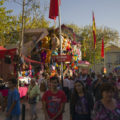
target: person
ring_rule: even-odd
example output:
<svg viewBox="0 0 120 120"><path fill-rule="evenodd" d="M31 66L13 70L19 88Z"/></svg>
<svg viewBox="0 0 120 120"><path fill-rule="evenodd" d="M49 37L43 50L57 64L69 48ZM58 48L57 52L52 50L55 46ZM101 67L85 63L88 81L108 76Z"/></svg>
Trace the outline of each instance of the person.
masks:
<svg viewBox="0 0 120 120"><path fill-rule="evenodd" d="M41 97L40 95L41 99L44 93L47 89L47 74L43 73L42 74L42 75L40 79L38 80L41 80L39 84L40 89L40 93Z"/></svg>
<svg viewBox="0 0 120 120"><path fill-rule="evenodd" d="M66 75L65 79L63 81L63 91L65 92L67 99L68 102L69 100L69 98L70 94L69 96L70 90L69 92L70 84L70 80L68 78L70 77Z"/></svg>
<svg viewBox="0 0 120 120"><path fill-rule="evenodd" d="M114 76L113 77L113 73L109 73L108 77L108 81L111 82L115 82L116 80Z"/></svg>
<svg viewBox="0 0 120 120"><path fill-rule="evenodd" d="M94 83L97 79L97 77L94 71L93 73L92 71L91 76L92 80Z"/></svg>
<svg viewBox="0 0 120 120"><path fill-rule="evenodd" d="M105 75L103 78L101 74L98 74L97 79L98 80L95 80L92 84L92 88L95 100L95 102L101 99L102 97L100 89L101 85L105 82L107 82Z"/></svg>
<svg viewBox="0 0 120 120"><path fill-rule="evenodd" d="M87 73L82 72L84 73L80 74L79 80L85 83L87 78Z"/></svg>
<svg viewBox="0 0 120 120"><path fill-rule="evenodd" d="M120 77L119 75L116 83L117 91L118 100L120 101Z"/></svg>
<svg viewBox="0 0 120 120"><path fill-rule="evenodd" d="M92 92L92 79L88 73L88 75L86 81L86 89L91 92Z"/></svg>
<svg viewBox="0 0 120 120"><path fill-rule="evenodd" d="M73 77L69 77L70 85L69 84L70 93L70 97L72 93L73 93L75 81Z"/></svg>
<svg viewBox="0 0 120 120"><path fill-rule="evenodd" d="M43 75L45 74L42 74L44 73L38 75L38 84L40 88L40 86L42 81L44 81L44 79L45 79Z"/></svg>
<svg viewBox="0 0 120 120"><path fill-rule="evenodd" d="M9 89L10 87L8 94L7 109L6 116L6 120L19 120L21 111L20 110L20 97L17 87L17 79L13 78L12 78L10 79L9 80Z"/></svg>
<svg viewBox="0 0 120 120"><path fill-rule="evenodd" d="M101 86L102 99L96 102L93 110L93 120L120 120L120 103L116 101L118 100L114 99L114 87L112 83L106 82L107 83L103 83Z"/></svg>
<svg viewBox="0 0 120 120"><path fill-rule="evenodd" d="M0 93L0 109L1 111L3 104L2 106L3 102L3 96L1 92Z"/></svg>
<svg viewBox="0 0 120 120"><path fill-rule="evenodd" d="M28 97L28 101L30 105L30 119L32 120L36 120L38 118L36 108L37 103L39 100L40 90L38 85L36 85L36 80L37 79L33 78L31 79L31 83L28 88L28 94L27 92Z"/></svg>
<svg viewBox="0 0 120 120"><path fill-rule="evenodd" d="M84 85L82 82L83 81L79 81L79 80L75 82L74 89L71 100L70 105L70 116L71 120L92 120L90 119L91 117L91 112L93 108L93 103L94 105L92 97L93 96L89 93L87 93Z"/></svg>
<svg viewBox="0 0 120 120"><path fill-rule="evenodd" d="M58 84L58 77L54 76L50 78L50 82L51 86L50 90L46 91L43 96L42 99L43 107L45 116L45 120L62 120L62 116L64 109L65 104L67 100L67 99L64 92L62 90L58 90L57 88Z"/></svg>

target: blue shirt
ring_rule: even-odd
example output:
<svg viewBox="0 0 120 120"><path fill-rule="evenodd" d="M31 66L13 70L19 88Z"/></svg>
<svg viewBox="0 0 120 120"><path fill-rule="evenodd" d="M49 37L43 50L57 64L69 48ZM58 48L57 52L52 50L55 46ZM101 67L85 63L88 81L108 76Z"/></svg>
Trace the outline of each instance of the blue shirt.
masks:
<svg viewBox="0 0 120 120"><path fill-rule="evenodd" d="M16 103L11 113L11 115L20 115L20 96L18 90L16 88L12 91L13 90L9 90L8 95L7 109L7 113L8 112L11 106L15 101Z"/></svg>

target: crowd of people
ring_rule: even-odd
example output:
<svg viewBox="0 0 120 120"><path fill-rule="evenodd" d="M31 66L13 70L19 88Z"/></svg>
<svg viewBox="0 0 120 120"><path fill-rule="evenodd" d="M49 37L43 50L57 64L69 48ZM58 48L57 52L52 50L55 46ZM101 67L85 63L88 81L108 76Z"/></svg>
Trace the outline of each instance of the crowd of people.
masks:
<svg viewBox="0 0 120 120"><path fill-rule="evenodd" d="M110 73L107 76L103 74L95 75L95 73L93 73L90 75L84 74L76 75L72 78L67 78L69 77L67 75L66 81L64 78L64 90L67 96L68 91L70 91L70 97L68 97L70 100L70 116L71 120L119 120L120 118L120 98L119 81L120 81L118 76L118 78L112 75L114 74ZM69 82L69 79L72 79L70 80ZM70 82L71 80L73 81L71 82ZM71 87L72 85L73 87L73 88ZM73 83L74 85L71 84Z"/></svg>
<svg viewBox="0 0 120 120"><path fill-rule="evenodd" d="M30 120L37 120L38 118L37 112L36 109L37 104L40 100L42 103L42 108L44 112L45 118L45 120L63 120L62 116L65 111L65 105L67 102L70 106L70 120L120 120L120 86L119 88L120 82L120 78L113 76L112 72L107 75L103 74L99 74L97 75L94 73L89 74L79 73L75 73L71 76L67 74L64 76L63 83L60 79L60 76L56 75L51 77L46 74L43 73L43 76L40 76L36 78L32 78L29 86L28 87L28 91L26 96L25 97L27 100L30 106ZM9 90L7 99L6 110L6 120L19 120L21 113L20 104L20 98L19 93L17 89L17 79L13 78L12 77L9 81ZM0 103L2 103L2 95L0 95L1 99L0 98Z"/></svg>

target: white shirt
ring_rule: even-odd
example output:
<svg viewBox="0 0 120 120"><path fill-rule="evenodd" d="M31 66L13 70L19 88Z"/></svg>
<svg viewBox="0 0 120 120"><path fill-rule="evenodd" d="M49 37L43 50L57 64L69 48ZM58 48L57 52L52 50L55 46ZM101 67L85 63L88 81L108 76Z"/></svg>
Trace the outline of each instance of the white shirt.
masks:
<svg viewBox="0 0 120 120"><path fill-rule="evenodd" d="M70 80L68 80L67 78L63 80L63 87L68 87L69 89L70 85Z"/></svg>
<svg viewBox="0 0 120 120"><path fill-rule="evenodd" d="M86 81L87 77L87 75L83 76L81 75L79 79L81 81Z"/></svg>
<svg viewBox="0 0 120 120"><path fill-rule="evenodd" d="M40 87L40 85L44 79L45 78L41 78L39 79L38 80L38 84Z"/></svg>
<svg viewBox="0 0 120 120"><path fill-rule="evenodd" d="M69 89L73 89L74 87L75 80L74 82L74 80L70 80L69 79L70 83Z"/></svg>

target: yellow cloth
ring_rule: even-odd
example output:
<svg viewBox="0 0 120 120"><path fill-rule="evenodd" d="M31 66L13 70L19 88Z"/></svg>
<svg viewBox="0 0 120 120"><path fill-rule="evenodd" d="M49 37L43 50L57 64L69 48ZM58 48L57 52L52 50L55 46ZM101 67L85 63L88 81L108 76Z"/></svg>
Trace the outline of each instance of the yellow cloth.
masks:
<svg viewBox="0 0 120 120"><path fill-rule="evenodd" d="M47 50L47 53L45 63L50 63L51 55L52 52L49 50Z"/></svg>

